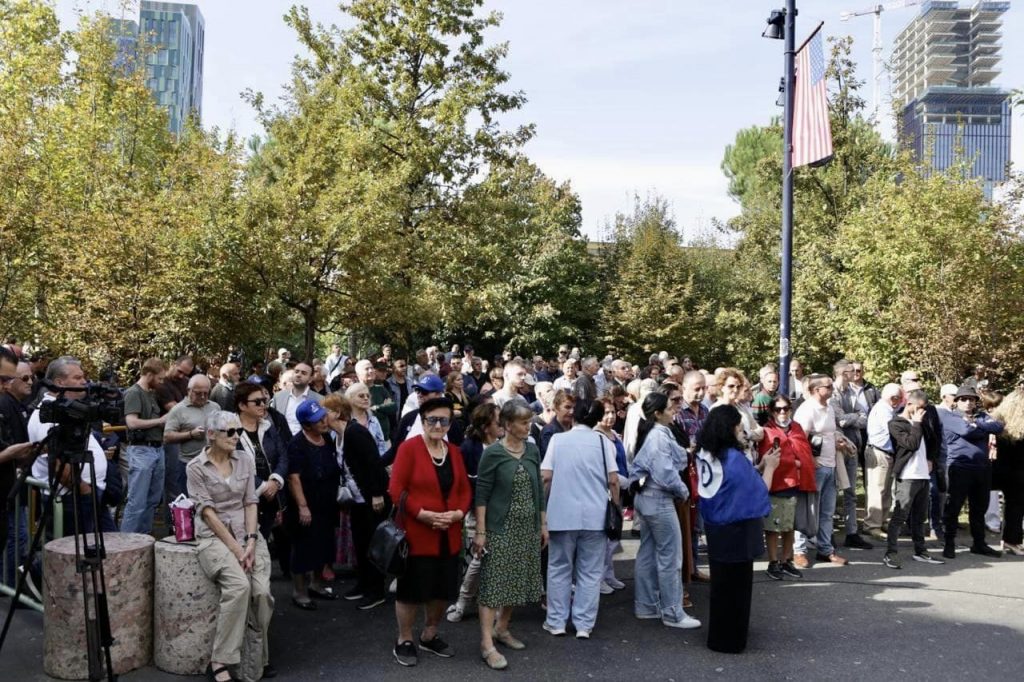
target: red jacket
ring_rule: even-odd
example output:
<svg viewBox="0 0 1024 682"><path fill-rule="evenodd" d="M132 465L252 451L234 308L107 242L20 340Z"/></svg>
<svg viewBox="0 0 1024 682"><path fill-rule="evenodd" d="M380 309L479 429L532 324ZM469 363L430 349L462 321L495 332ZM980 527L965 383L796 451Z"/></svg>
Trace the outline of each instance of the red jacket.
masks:
<svg viewBox="0 0 1024 682"><path fill-rule="evenodd" d="M405 441L399 446L393 466L388 491L394 505L398 505L403 492L408 493L405 503L404 522L398 521L404 527L410 548L410 556L439 556L441 535L447 533L449 553L454 555L460 551L462 540L462 523L452 523L446 531L436 530L416 519L421 510L436 512L460 510L467 514L472 501L472 494L460 449L448 442L448 456L451 462L454 481L447 499L443 497L436 470L422 436L416 436Z"/></svg>
<svg viewBox="0 0 1024 682"><path fill-rule="evenodd" d="M772 448L774 439L779 438L781 455L780 462L774 473L770 492L773 493L797 487L802 492L816 492L815 463L810 444L804 431L798 423L791 421L788 430L784 430L772 419L764 426L765 434L759 445L760 454L763 455ZM795 465L799 459L800 466Z"/></svg>

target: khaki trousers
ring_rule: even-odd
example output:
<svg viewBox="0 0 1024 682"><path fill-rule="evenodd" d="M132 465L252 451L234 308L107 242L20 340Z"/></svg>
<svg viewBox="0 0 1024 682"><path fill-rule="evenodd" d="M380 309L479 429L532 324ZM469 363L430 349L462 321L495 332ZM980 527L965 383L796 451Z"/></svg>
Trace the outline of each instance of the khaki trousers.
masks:
<svg viewBox="0 0 1024 682"><path fill-rule="evenodd" d="M885 522L890 512L892 504L893 473L891 468L892 462L892 456L883 451L869 445L865 450L867 508L864 524L866 531L880 529Z"/></svg>
<svg viewBox="0 0 1024 682"><path fill-rule="evenodd" d="M199 559L201 567L207 577L219 586L221 593L212 660L223 664L234 665L239 664L247 620L251 620L251 627L263 631L262 665L266 666L269 662L268 630L274 607L274 600L270 590L271 559L263 536L257 538L254 567L247 575L228 547L218 538L206 538L199 541Z"/></svg>

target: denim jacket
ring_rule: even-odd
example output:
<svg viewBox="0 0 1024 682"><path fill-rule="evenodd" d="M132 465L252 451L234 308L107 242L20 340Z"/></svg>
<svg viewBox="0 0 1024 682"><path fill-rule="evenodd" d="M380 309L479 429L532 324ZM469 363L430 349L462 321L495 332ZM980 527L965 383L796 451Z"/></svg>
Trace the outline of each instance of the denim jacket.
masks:
<svg viewBox="0 0 1024 682"><path fill-rule="evenodd" d="M687 454L678 444L674 436L667 426L656 424L647 435L642 446L638 451L630 469L630 480L635 481L646 475L647 481L643 491L653 490L684 500L688 499L689 493L679 473L687 469Z"/></svg>

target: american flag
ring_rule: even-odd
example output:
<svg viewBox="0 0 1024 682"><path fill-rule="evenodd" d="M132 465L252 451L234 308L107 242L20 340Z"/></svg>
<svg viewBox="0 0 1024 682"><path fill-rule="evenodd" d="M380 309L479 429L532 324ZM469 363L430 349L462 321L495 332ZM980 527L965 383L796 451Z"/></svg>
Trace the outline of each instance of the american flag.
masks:
<svg viewBox="0 0 1024 682"><path fill-rule="evenodd" d="M792 164L793 168L805 165L820 165L829 160L833 153L833 149L828 106L823 40L818 30L796 55L796 80L794 94L794 110L792 136Z"/></svg>

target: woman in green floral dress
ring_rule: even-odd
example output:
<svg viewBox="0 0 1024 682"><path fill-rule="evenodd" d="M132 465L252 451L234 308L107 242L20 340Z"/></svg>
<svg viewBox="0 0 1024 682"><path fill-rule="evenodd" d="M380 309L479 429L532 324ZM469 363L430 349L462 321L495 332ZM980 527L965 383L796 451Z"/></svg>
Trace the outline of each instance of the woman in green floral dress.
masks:
<svg viewBox="0 0 1024 682"><path fill-rule="evenodd" d="M501 409L500 420L506 436L487 448L482 455L478 471L475 506L477 529L473 548L475 553L483 556L478 602L481 627L481 657L491 669L504 669L508 662L495 648L494 641L517 650L526 646L509 632L512 607L537 601L542 593L541 551L548 541L545 514L545 503L540 473L540 455L537 446L527 441L534 412L524 402L511 400Z"/></svg>

